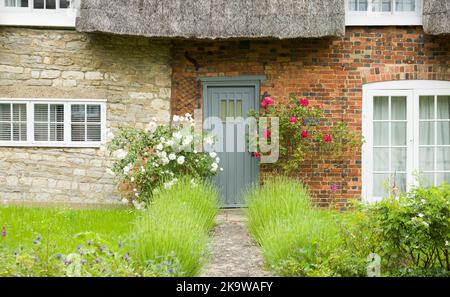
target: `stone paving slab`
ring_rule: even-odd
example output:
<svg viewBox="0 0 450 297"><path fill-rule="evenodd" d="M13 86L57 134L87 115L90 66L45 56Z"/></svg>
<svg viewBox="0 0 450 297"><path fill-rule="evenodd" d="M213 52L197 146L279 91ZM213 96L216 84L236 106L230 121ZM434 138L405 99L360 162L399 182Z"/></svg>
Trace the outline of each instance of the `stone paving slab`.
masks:
<svg viewBox="0 0 450 297"><path fill-rule="evenodd" d="M206 265L200 276L217 277L253 277L270 276L263 268L263 260L260 249L250 237L245 226L246 220L243 209L221 210L216 219L216 226L211 235L211 241L209 247L209 255L206 256Z"/></svg>

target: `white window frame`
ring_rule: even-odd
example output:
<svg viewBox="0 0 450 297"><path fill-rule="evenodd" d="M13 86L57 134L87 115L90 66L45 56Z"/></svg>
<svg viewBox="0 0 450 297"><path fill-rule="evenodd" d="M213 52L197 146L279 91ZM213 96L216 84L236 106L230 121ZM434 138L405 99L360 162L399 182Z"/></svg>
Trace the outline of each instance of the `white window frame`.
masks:
<svg viewBox="0 0 450 297"><path fill-rule="evenodd" d="M106 144L106 99L69 99L29 98L0 98L0 103L17 103L26 104L27 112L27 141L0 141L0 147L64 147L87 148L98 148ZM34 104L60 104L64 105L64 141L34 141ZM101 128L101 140L97 142L89 141L71 141L71 105L74 104L100 105L101 111L101 120L100 124Z"/></svg>
<svg viewBox="0 0 450 297"><path fill-rule="evenodd" d="M349 0L345 0L345 22L346 26L387 26L398 25L405 26L422 25L422 14L423 0L415 0L415 6L416 8L414 12L395 11L395 0L391 0L392 2L392 11L388 12L372 12L372 7L371 0L368 0L368 11L351 11L349 7Z"/></svg>
<svg viewBox="0 0 450 297"><path fill-rule="evenodd" d="M419 97L425 95L434 95L432 96L447 95L450 93L450 81L410 80L405 81L393 81L374 83L363 85L362 125L362 130L364 141L362 148L362 197L364 202L373 202L378 201L383 197L373 197L373 118L373 96L407 96L407 176L406 181L408 190L417 185L417 181L414 175L414 173L419 171Z"/></svg>
<svg viewBox="0 0 450 297"><path fill-rule="evenodd" d="M28 7L5 7L5 0L0 0L0 25L11 26L34 26L57 27L64 27L75 28L77 14L79 10L77 9L79 1L74 1L74 7L68 8L59 8L59 0L56 3L56 9L34 9L34 0L28 0Z"/></svg>

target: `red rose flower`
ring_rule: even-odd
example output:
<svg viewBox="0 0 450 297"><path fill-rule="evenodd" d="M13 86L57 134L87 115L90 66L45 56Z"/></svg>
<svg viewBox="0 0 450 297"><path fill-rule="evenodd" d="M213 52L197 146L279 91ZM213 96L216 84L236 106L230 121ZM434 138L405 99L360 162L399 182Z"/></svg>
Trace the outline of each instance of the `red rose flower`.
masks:
<svg viewBox="0 0 450 297"><path fill-rule="evenodd" d="M307 130L306 132L305 130L301 132L301 137L303 138L307 138L309 136Z"/></svg>
<svg viewBox="0 0 450 297"><path fill-rule="evenodd" d="M273 98L269 97L266 97L264 101L266 101L267 105L269 105L273 104L274 101Z"/></svg>
<svg viewBox="0 0 450 297"><path fill-rule="evenodd" d="M327 143L332 142L332 140L333 140L331 135L327 134L325 134L323 138L324 142Z"/></svg>
<svg viewBox="0 0 450 297"><path fill-rule="evenodd" d="M297 121L296 117L292 116L291 118L290 116L289 122L292 123L296 123L296 119Z"/></svg>
<svg viewBox="0 0 450 297"><path fill-rule="evenodd" d="M301 98L299 102L301 106L305 107L309 106L309 100L305 99L307 98Z"/></svg>
<svg viewBox="0 0 450 297"><path fill-rule="evenodd" d="M260 159L261 156L259 152L255 152L253 155L256 159Z"/></svg>
<svg viewBox="0 0 450 297"><path fill-rule="evenodd" d="M261 104L261 105L264 109L267 105L267 102L264 100Z"/></svg>
<svg viewBox="0 0 450 297"><path fill-rule="evenodd" d="M272 135L271 134L270 130L266 130L264 133L264 137L267 138L268 138Z"/></svg>

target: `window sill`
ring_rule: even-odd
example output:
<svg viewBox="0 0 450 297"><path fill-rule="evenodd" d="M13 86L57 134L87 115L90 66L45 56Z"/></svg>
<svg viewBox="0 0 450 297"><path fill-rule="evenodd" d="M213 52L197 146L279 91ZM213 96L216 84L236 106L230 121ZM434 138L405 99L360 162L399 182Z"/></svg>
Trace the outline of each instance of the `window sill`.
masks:
<svg viewBox="0 0 450 297"><path fill-rule="evenodd" d="M418 26L422 25L422 16L415 14L380 14L372 15L365 13L351 13L347 12L345 18L345 25L348 26Z"/></svg>
<svg viewBox="0 0 450 297"><path fill-rule="evenodd" d="M4 11L0 12L0 25L9 26L29 26L52 27L64 27L75 28L76 18L76 11L72 10L64 11L35 11L31 12L28 10L25 11L20 9L16 11Z"/></svg>
<svg viewBox="0 0 450 297"><path fill-rule="evenodd" d="M9 142L0 142L0 149L4 147L15 148L70 148L91 148L98 149L105 145L103 144L105 143L72 143L68 144L62 143L32 143L26 142L22 143L16 142L13 143Z"/></svg>

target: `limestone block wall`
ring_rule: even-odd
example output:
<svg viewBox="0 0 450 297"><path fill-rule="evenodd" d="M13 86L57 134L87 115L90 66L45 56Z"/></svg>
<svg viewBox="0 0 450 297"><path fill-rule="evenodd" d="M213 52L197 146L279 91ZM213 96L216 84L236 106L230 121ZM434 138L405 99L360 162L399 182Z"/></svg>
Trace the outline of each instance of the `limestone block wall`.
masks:
<svg viewBox="0 0 450 297"><path fill-rule="evenodd" d="M61 30L0 27L0 97L15 98L63 98L78 99L82 98L107 99L107 134L109 140L119 126L133 126L144 128L153 116L161 121L168 121L170 116L171 79L170 54L170 42L144 38L80 33L73 30ZM105 146L98 148L38 148L0 147L0 201L28 201L90 203L109 203L119 201L113 176L110 171L113 160Z"/></svg>

